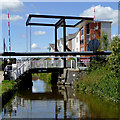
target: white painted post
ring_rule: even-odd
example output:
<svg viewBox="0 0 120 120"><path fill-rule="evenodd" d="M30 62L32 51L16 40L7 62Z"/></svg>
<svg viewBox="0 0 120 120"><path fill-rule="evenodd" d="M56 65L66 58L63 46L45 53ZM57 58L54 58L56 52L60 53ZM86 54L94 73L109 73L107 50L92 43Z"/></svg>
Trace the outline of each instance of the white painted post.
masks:
<svg viewBox="0 0 120 120"><path fill-rule="evenodd" d="M47 59L46 61L46 69L47 67Z"/></svg>
<svg viewBox="0 0 120 120"><path fill-rule="evenodd" d="M72 59L71 61L71 70L72 68Z"/></svg>

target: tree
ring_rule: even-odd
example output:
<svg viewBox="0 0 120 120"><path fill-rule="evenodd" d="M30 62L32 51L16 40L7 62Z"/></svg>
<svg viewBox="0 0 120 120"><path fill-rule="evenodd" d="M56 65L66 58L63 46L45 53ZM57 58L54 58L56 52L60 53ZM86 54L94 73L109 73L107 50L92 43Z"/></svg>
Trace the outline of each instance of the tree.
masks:
<svg viewBox="0 0 120 120"><path fill-rule="evenodd" d="M117 36L113 38L110 48L112 50L112 54L108 57L109 67L108 68L110 72L109 73L109 74L111 77L120 78L120 38L118 38Z"/></svg>
<svg viewBox="0 0 120 120"><path fill-rule="evenodd" d="M109 45L109 41L107 37L107 36L103 30L101 37L101 48L106 51L107 50Z"/></svg>

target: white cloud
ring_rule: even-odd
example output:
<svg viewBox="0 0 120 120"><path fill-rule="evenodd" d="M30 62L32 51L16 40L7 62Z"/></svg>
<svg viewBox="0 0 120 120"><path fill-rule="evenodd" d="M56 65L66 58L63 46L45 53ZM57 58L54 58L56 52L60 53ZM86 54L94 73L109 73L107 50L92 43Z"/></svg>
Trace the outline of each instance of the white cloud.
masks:
<svg viewBox="0 0 120 120"><path fill-rule="evenodd" d="M47 33L44 31L37 31L33 33L35 34L33 35L43 35Z"/></svg>
<svg viewBox="0 0 120 120"><path fill-rule="evenodd" d="M93 7L92 7L86 10L81 14L79 15L81 16L88 17L88 16L90 17L94 17L94 7L95 9L95 19L100 20L112 20L113 24L116 25L118 24L118 10L115 10L110 7L104 7L100 5L97 6Z"/></svg>
<svg viewBox="0 0 120 120"><path fill-rule="evenodd" d="M13 11L17 11L22 9L24 5L22 1L20 0L1 0L0 3L0 10L7 10L8 9Z"/></svg>
<svg viewBox="0 0 120 120"><path fill-rule="evenodd" d="M31 47L31 48L36 49L37 48L37 44L35 43L33 43Z"/></svg>
<svg viewBox="0 0 120 120"><path fill-rule="evenodd" d="M18 15L10 15L10 21L12 21L23 20L23 17ZM8 15L7 14L3 14L0 16L0 20L8 20Z"/></svg>
<svg viewBox="0 0 120 120"><path fill-rule="evenodd" d="M40 13L30 13L25 15L28 17L30 15L28 14L40 15Z"/></svg>
<svg viewBox="0 0 120 120"><path fill-rule="evenodd" d="M48 46L38 47L36 43L33 43L31 47L33 49L48 49Z"/></svg>
<svg viewBox="0 0 120 120"><path fill-rule="evenodd" d="M114 37L116 37L120 38L120 34L114 34L113 33L112 38Z"/></svg>

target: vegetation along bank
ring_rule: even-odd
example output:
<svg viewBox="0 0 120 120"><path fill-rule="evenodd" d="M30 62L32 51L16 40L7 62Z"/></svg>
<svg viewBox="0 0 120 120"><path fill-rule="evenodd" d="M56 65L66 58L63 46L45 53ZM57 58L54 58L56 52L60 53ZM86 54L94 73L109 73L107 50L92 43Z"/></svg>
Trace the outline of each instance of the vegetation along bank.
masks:
<svg viewBox="0 0 120 120"><path fill-rule="evenodd" d="M36 76L37 77L42 80L43 80L48 84L52 83L51 82L51 73L39 73L35 74ZM34 74L33 73L33 75L34 75Z"/></svg>
<svg viewBox="0 0 120 120"><path fill-rule="evenodd" d="M112 50L112 54L111 55L107 57L108 56L98 56L93 60L91 62L89 66L87 71L86 72L86 76L83 77L78 79L75 84L75 87L77 91L82 91L86 93L94 94L95 95L106 99L107 100L113 101L116 102L120 102L120 94L119 96L120 90L120 38L116 37L114 37L112 41L110 46L110 50Z"/></svg>

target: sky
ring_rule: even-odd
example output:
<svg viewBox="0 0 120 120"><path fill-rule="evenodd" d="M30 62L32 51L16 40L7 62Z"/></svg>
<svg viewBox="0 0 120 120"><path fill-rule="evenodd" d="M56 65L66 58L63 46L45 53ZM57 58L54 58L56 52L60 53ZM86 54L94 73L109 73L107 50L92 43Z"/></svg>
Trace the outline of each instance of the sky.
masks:
<svg viewBox="0 0 120 120"><path fill-rule="evenodd" d="M2 32L2 36L0 38L0 52L4 51L3 50L3 38L5 38L7 47L7 49L9 45L8 30L8 21L7 17L8 9L9 7L10 21L10 29L11 35L10 33L11 42L11 46L12 52L27 52L27 39L28 41L28 51L30 51L30 26L26 26L26 21L29 14L51 15L60 15L75 16L79 17L80 16L88 16L93 17L94 15L94 7L95 9L95 16L96 20L112 20L111 35L112 36L119 33L118 32L118 27L117 23L118 19L118 3L116 2L23 2L19 0L11 0L11 2L8 2L8 0L1 0L4 1L0 3L0 9L2 12L0 15L0 19ZM31 51L34 52L44 52L48 51L49 42L50 43L54 43L55 36L54 33L54 27L45 27L31 26L31 47ZM67 28L67 35L75 32L79 29L73 28ZM54 23L57 21L55 20L48 19L48 20L43 19L39 22L44 22L48 23L49 22ZM58 28L58 39L62 37L62 28ZM77 22L75 21L68 21L66 22L71 24ZM40 21L35 19L32 21Z"/></svg>

